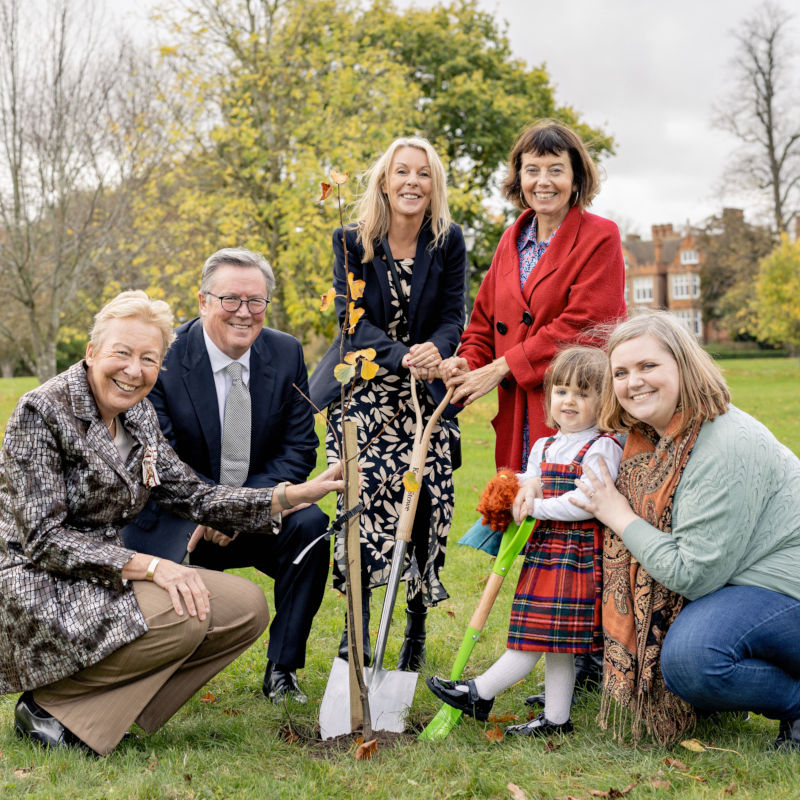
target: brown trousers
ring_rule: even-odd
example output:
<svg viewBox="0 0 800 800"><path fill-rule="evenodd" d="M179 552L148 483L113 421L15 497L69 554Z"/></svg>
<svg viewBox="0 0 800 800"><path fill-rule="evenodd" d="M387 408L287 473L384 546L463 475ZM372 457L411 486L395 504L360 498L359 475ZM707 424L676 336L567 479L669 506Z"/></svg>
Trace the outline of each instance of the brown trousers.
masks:
<svg viewBox="0 0 800 800"><path fill-rule="evenodd" d="M104 755L111 752L134 721L148 732L154 731L173 715L195 692L254 642L267 628L269 615L263 591L252 582L228 573L203 570L203 580L210 593L210 612L204 622L187 614L177 615L167 592L153 583L142 581L133 582L137 600L149 628L148 632L91 667L33 692L34 700L96 752Z"/></svg>

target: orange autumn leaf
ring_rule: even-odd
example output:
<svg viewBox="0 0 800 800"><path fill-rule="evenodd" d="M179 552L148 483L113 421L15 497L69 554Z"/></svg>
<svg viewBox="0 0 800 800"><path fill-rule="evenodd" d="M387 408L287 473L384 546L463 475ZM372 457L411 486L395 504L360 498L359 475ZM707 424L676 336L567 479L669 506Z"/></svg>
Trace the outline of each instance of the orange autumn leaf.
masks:
<svg viewBox="0 0 800 800"><path fill-rule="evenodd" d="M407 471L403 476L402 482L404 487L407 492L413 493L419 490L419 484L413 471Z"/></svg>
<svg viewBox="0 0 800 800"><path fill-rule="evenodd" d="M209 690L204 696L200 698L200 702L208 703L212 703L216 702L215 695Z"/></svg>
<svg viewBox="0 0 800 800"><path fill-rule="evenodd" d="M509 723L518 721L519 717L517 715L510 713L505 714L491 714L488 720L489 722L500 723Z"/></svg>
<svg viewBox="0 0 800 800"><path fill-rule="evenodd" d="M321 182L321 193L319 198L317 202L322 202L330 196L333 187L329 184L325 182Z"/></svg>
<svg viewBox="0 0 800 800"><path fill-rule="evenodd" d="M330 307L333 302L336 295L336 290L332 287L323 295L321 295L321 299L320 310L325 312Z"/></svg>
<svg viewBox="0 0 800 800"><path fill-rule="evenodd" d="M233 717L241 715L242 713L240 710L236 709L223 709L223 713L229 716L233 716Z"/></svg>
<svg viewBox="0 0 800 800"><path fill-rule="evenodd" d="M504 739L504 735L503 731L496 724L495 726L485 731L485 738L490 742L502 742Z"/></svg>
<svg viewBox="0 0 800 800"><path fill-rule="evenodd" d="M334 376L337 381L342 384L346 384L350 382L354 376L355 372L355 367L352 365L341 363L334 367Z"/></svg>
<svg viewBox="0 0 800 800"><path fill-rule="evenodd" d="M352 300L358 300L363 296L365 285L365 281L361 279L355 280L353 272L348 272L348 283Z"/></svg>
<svg viewBox="0 0 800 800"><path fill-rule="evenodd" d="M377 753L378 747L377 739L373 739L369 741L359 744L354 755L356 760L367 760Z"/></svg>
<svg viewBox="0 0 800 800"><path fill-rule="evenodd" d="M365 380L370 380L376 376L378 372L379 366L375 361L364 360L361 365L361 377Z"/></svg>
<svg viewBox="0 0 800 800"><path fill-rule="evenodd" d="M349 328L348 332L352 334L353 333L358 322L364 313L364 308L355 308L354 303L351 302L349 309Z"/></svg>
<svg viewBox="0 0 800 800"><path fill-rule="evenodd" d="M662 761L666 766L673 767L679 770L688 770L688 766L679 760L673 758L667 757Z"/></svg>
<svg viewBox="0 0 800 800"><path fill-rule="evenodd" d="M347 181L349 174L348 172L340 173L335 170L331 169L329 172L331 179L335 185L339 185L343 184Z"/></svg>

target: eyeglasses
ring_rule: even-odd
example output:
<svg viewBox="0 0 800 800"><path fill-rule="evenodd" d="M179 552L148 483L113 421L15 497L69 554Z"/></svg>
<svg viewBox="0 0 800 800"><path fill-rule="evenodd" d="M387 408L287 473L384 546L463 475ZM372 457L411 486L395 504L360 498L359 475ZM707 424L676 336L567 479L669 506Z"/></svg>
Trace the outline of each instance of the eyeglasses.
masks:
<svg viewBox="0 0 800 800"><path fill-rule="evenodd" d="M259 314L264 312L271 301L267 298L252 298L245 300L235 296L220 296L210 292L205 292L205 294L218 298L224 311L231 313L238 311L242 304L246 303L248 309L251 314Z"/></svg>

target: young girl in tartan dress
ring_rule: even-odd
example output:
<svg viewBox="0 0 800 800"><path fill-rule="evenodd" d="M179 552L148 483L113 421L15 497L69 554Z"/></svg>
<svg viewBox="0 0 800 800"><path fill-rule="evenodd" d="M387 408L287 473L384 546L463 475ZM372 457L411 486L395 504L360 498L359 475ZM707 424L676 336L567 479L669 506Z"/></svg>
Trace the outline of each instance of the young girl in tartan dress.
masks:
<svg viewBox="0 0 800 800"><path fill-rule="evenodd" d="M602 383L607 367L607 355L597 348L576 346L563 350L552 362L545 376L545 402L548 425L558 428L556 435L540 439L534 444L512 510L517 523L529 515L539 520L525 548L525 559L513 601L507 650L485 673L470 681L448 681L435 677L428 680L428 687L445 702L477 718L486 720L496 695L527 676L545 652L545 711L528 723L506 727L505 735L548 735L555 732L571 733L570 709L575 679L574 654L591 652L603 646L600 619L602 564L602 529L598 522L569 500L573 497L584 497L575 485L585 463L593 468L602 457L615 480L623 448L613 436L601 433L596 426Z"/></svg>

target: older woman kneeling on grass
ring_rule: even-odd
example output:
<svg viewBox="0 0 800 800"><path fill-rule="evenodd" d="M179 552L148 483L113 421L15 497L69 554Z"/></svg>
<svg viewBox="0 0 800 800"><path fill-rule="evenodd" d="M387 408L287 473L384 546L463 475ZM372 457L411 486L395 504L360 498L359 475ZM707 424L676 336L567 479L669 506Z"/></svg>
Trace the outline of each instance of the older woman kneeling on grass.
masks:
<svg viewBox="0 0 800 800"><path fill-rule="evenodd" d="M112 751L134 721L150 733L164 723L205 683L257 639L267 626L268 612L263 592L254 583L233 575L191 568L125 548L117 532L143 508L150 493L177 514L233 535L240 530L279 534L282 504L272 489L235 488L204 483L179 459L162 436L153 406L145 399L156 380L163 357L173 337L170 307L138 291L121 293L97 314L84 360L21 398L7 426L0 459L0 694L23 691L15 710L16 733L50 747L77 746L104 755ZM317 500L330 491L342 489L337 466L304 484L284 487L288 507Z"/></svg>
<svg viewBox="0 0 800 800"><path fill-rule="evenodd" d="M599 421L602 428L629 433L615 486L604 468L597 474L587 467L577 484L590 499L576 503L608 526L604 550L603 622L605 638L604 695L629 708L659 742L675 741L698 712L751 710L780 722L776 746L799 748L800 740L800 461L757 420L729 404L731 396L718 368L678 319L659 311L622 322L611 335L608 347L610 364Z"/></svg>

